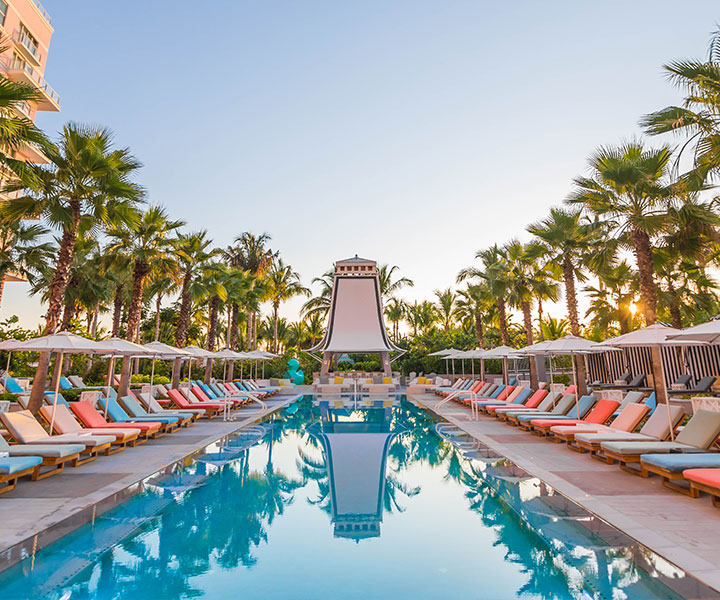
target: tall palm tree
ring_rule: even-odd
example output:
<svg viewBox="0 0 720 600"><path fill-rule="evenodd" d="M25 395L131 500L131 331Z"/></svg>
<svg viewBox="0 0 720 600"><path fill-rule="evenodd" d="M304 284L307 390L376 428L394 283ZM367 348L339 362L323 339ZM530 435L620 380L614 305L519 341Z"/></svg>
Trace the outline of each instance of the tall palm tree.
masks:
<svg viewBox="0 0 720 600"><path fill-rule="evenodd" d="M399 338L399 324L405 315L408 306L402 301L392 296L384 307L384 312L387 319L392 325L393 339L396 343Z"/></svg>
<svg viewBox="0 0 720 600"><path fill-rule="evenodd" d="M320 284L320 293L310 298L301 308L301 314L306 318L317 314L324 320L327 316L330 309L334 278L334 270L330 269L322 274L322 276L313 278L311 284Z"/></svg>
<svg viewBox="0 0 720 600"><path fill-rule="evenodd" d="M457 315L460 319L472 322L474 327L479 347L482 348L485 346L485 319L486 315L492 315L495 310L496 306L495 300L490 291L488 284L483 281L476 285L470 285L465 289L458 291L457 308Z"/></svg>
<svg viewBox="0 0 720 600"><path fill-rule="evenodd" d="M277 352L278 336L278 311L281 303L299 295L310 296L310 291L306 287L302 286L299 274L293 270L291 266L283 263L282 259L278 258L274 263L270 271L267 276L268 292L269 298L272 302L273 314L273 336L272 351Z"/></svg>
<svg viewBox="0 0 720 600"><path fill-rule="evenodd" d="M178 265L172 253L172 243L169 236L185 223L183 221L171 220L166 210L156 205L139 214L139 218L128 226L111 228L107 233L111 241L109 248L110 253L116 248L130 257L132 267L132 288L128 312L126 335L128 341L136 341L137 333L139 328L146 283L153 272L168 275L178 274ZM120 394L125 395L129 387L131 358L126 356L122 362L120 388Z"/></svg>
<svg viewBox="0 0 720 600"><path fill-rule="evenodd" d="M384 298L388 297L394 294L404 287L414 287L414 282L406 277L401 277L397 279L394 279L395 272L400 268L395 265L391 266L387 264L382 264L378 266L378 275L381 297Z"/></svg>
<svg viewBox="0 0 720 600"><path fill-rule="evenodd" d="M691 152L694 164L693 170L684 177L685 182L691 189L698 187L711 177L720 173L720 97L718 93L720 86L720 29L712 34L707 61L689 59L674 61L663 67L671 83L687 94L682 106L671 106L645 116L640 123L649 134L656 135L670 133L686 136L687 140L681 149L681 156L686 150Z"/></svg>
<svg viewBox="0 0 720 600"><path fill-rule="evenodd" d="M408 307L406 314L406 318L413 329L413 334L416 338L419 332L426 333L431 329L438 319L437 310L434 304L428 301L424 301L419 304L416 302Z"/></svg>
<svg viewBox="0 0 720 600"><path fill-rule="evenodd" d="M12 219L40 218L61 232L55 271L51 281L48 307L44 333L53 333L58 326L71 267L75 243L80 230L91 231L101 226L110 226L119 222L131 222L136 219L136 206L142 198L142 189L130 179L141 165L126 148L114 149L111 134L109 130L70 123L64 126L57 145L47 144L43 149L49 160L49 165L31 165L23 168L20 181L5 189L25 192L2 205L3 216ZM49 362L49 353L42 353L38 363L29 404L30 411L37 412L42 403Z"/></svg>
<svg viewBox="0 0 720 600"><path fill-rule="evenodd" d="M21 275L27 279L32 284L34 278L48 269L49 262L54 252L54 248L51 243L41 241L49 231L38 224L28 224L21 221L0 219L0 304L2 299L6 277L13 273Z"/></svg>
<svg viewBox="0 0 720 600"><path fill-rule="evenodd" d="M323 322L317 314L313 314L306 318L305 322L306 324L310 345L312 348L323 335L324 331Z"/></svg>
<svg viewBox="0 0 720 600"><path fill-rule="evenodd" d="M449 332L456 317L456 295L450 287L444 290L435 290L434 294L437 299L436 305L439 318L443 326L445 333Z"/></svg>
<svg viewBox="0 0 720 600"><path fill-rule="evenodd" d="M657 322L657 291L653 258L653 239L667 223L667 207L674 190L667 179L671 150L667 145L657 148L645 148L640 141L629 141L618 147L601 147L592 156L589 162L593 172L590 177L579 177L574 180L575 189L568 198L568 203L581 205L590 212L612 222L612 226L621 241L634 251L640 280L641 306L647 325Z"/></svg>
<svg viewBox="0 0 720 600"><path fill-rule="evenodd" d="M166 273L156 273L152 274L146 288L146 293L150 299L155 299L155 321L153 337L153 341L158 341L160 336L161 307L163 298L178 291L178 277L177 273L178 265L174 264L170 274Z"/></svg>

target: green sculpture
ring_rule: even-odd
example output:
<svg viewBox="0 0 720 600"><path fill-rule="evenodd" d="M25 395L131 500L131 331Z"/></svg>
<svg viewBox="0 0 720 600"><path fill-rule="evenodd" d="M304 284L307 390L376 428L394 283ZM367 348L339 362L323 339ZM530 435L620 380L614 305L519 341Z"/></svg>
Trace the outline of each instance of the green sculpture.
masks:
<svg viewBox="0 0 720 600"><path fill-rule="evenodd" d="M305 379L304 372L300 369L300 365L298 359L289 359L287 363L288 370L286 371L285 378L289 379L292 383L300 385L304 383Z"/></svg>

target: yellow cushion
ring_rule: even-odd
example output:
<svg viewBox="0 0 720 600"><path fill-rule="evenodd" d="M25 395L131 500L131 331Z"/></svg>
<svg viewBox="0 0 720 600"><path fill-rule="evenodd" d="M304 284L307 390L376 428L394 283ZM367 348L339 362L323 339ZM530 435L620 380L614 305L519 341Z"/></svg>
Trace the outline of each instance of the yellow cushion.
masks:
<svg viewBox="0 0 720 600"><path fill-rule="evenodd" d="M366 379L366 383L368 384L372 384L372 379Z"/></svg>
<svg viewBox="0 0 720 600"><path fill-rule="evenodd" d="M383 380L383 384L392 384L392 378L390 377L384 377Z"/></svg>
<svg viewBox="0 0 720 600"><path fill-rule="evenodd" d="M337 377L337 375L334 379L334 383L337 384L342 384L343 382L343 378L341 377Z"/></svg>
<svg viewBox="0 0 720 600"><path fill-rule="evenodd" d="M418 377L417 382L419 384L425 384L426 382L426 378L424 377Z"/></svg>

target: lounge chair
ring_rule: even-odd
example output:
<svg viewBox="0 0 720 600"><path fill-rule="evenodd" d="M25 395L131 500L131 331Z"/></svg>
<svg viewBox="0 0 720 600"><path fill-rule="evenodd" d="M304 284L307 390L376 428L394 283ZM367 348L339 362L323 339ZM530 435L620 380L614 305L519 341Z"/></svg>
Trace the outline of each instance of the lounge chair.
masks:
<svg viewBox="0 0 720 600"><path fill-rule="evenodd" d="M147 411L149 416L156 414L163 415L163 414L176 415L191 416L193 422L205 414L205 410L199 409L173 410L164 408L159 404L157 400L148 394L141 393L138 397L139 401Z"/></svg>
<svg viewBox="0 0 720 600"><path fill-rule="evenodd" d="M2 380L4 386L6 391L15 394L22 394L26 392L14 378L9 376L5 376Z"/></svg>
<svg viewBox="0 0 720 600"><path fill-rule="evenodd" d="M122 450L129 445L133 446L141 433L139 429L127 428L84 428L77 420L67 406L59 405L55 407L55 415L53 420L53 408L48 406L41 407L39 412L48 425L52 422L54 431L59 435L85 435L87 434L105 436L110 436L114 438L111 447L104 451L106 455L113 454Z"/></svg>
<svg viewBox="0 0 720 600"><path fill-rule="evenodd" d="M716 380L716 377L708 376L700 379L695 387L690 389L676 390L668 390L668 394L673 395L694 395L708 393L711 389Z"/></svg>
<svg viewBox="0 0 720 600"><path fill-rule="evenodd" d="M207 418L212 418L223 412L226 407L226 405L218 403L189 402L187 398L182 394L180 390L174 389L170 389L168 392L169 397L179 409L203 409Z"/></svg>
<svg viewBox="0 0 720 600"><path fill-rule="evenodd" d="M646 382L647 374L642 373L636 375L626 384L614 384L606 386L607 388L612 389L624 389L631 390L641 388L643 388Z"/></svg>
<svg viewBox="0 0 720 600"><path fill-rule="evenodd" d="M697 491L702 491L710 494L714 506L720 508L720 469L712 468L699 468L697 469L689 469L684 471L683 476L688 480L690 488Z"/></svg>
<svg viewBox="0 0 720 600"><path fill-rule="evenodd" d="M39 468L43 461L42 457L36 456L7 456L0 459L0 485L0 494L5 493L14 489L19 478L27 475L31 475Z"/></svg>
<svg viewBox="0 0 720 600"><path fill-rule="evenodd" d="M506 422L511 425L518 426L521 417L526 418L530 421L534 418L552 417L558 415L564 415L570 411L574 406L576 402L576 394L565 394L556 401L555 405L548 410L521 410L522 407L516 411L508 411L506 414ZM544 403L539 408L543 407Z"/></svg>
<svg viewBox="0 0 720 600"><path fill-rule="evenodd" d="M620 413L609 425L584 423L572 425L563 424L554 426L550 428L550 433L553 437L554 441L563 442L567 444L569 448L583 453L585 449L580 449L575 443L575 435L579 433L622 432L629 432L634 430L646 416L650 410L649 405L632 403L625 406Z"/></svg>
<svg viewBox="0 0 720 600"><path fill-rule="evenodd" d="M520 414L517 419L517 424L520 429L529 431L533 429L531 421L541 419L551 419L555 421L555 424L561 424L556 421L573 421L583 419L591 410L597 401L595 397L591 395L587 395L581 397L577 402L573 401L569 410L559 414L544 415Z"/></svg>
<svg viewBox="0 0 720 600"><path fill-rule="evenodd" d="M720 468L720 453L716 452L706 453L658 454L641 455L640 466L642 475L646 477L651 473L659 475L662 479L663 485L671 489L692 497L698 497L697 489L677 485L676 481L684 481L683 471L695 469Z"/></svg>
<svg viewBox="0 0 720 600"><path fill-rule="evenodd" d="M614 461L605 457L602 453L601 443L608 441L662 441L670 437L671 430L675 429L685 416L684 408L672 405L669 407L670 413L670 423L668 423L667 409L655 410L650 416L639 432L626 432L606 431L590 433L575 433L575 444L581 452L588 451L592 457L612 464Z"/></svg>
<svg viewBox="0 0 720 600"><path fill-rule="evenodd" d="M137 419L148 419L157 421L168 424L174 428L179 427L187 426L195 419L195 415L188 413L160 414L149 414L142 404L133 396L128 395L120 398L119 402L127 413L130 418Z"/></svg>
<svg viewBox="0 0 720 600"><path fill-rule="evenodd" d="M616 460L624 470L641 475L643 471L627 466L633 463L639 463L642 455L659 453L692 452L697 452L708 449L720 434L720 412L711 411L700 409L694 413L690 420L678 434L675 441L611 441L601 443L601 447L607 458Z"/></svg>
<svg viewBox="0 0 720 600"><path fill-rule="evenodd" d="M242 401L231 398L223 399L212 399L205 393L203 389L198 386L191 387L191 396L187 396L191 404L206 403L225 405L231 408L235 408ZM191 399L194 395L195 400Z"/></svg>
<svg viewBox="0 0 720 600"><path fill-rule="evenodd" d="M0 435L0 452L7 452L10 457L40 457L43 462L32 471L32 480L39 480L62 472L66 463L76 467L80 454L86 447L81 444L15 444L11 445ZM40 467L50 467L50 469L41 471Z"/></svg>
<svg viewBox="0 0 720 600"><path fill-rule="evenodd" d="M612 415L620 404L619 402L607 399L600 399L584 418L578 419L565 419L559 418L537 419L530 421L530 425L535 433L545 436L550 435L551 428L561 424L574 425L582 425L586 424L595 425L603 425ZM553 438L553 441L561 442L562 440Z"/></svg>
<svg viewBox="0 0 720 600"><path fill-rule="evenodd" d="M540 411L541 403L547 402L547 406L551 409L553 400L547 389L538 389L522 405L500 405L487 407L486 412L504 420L506 413L513 410L522 409L532 410L533 409Z"/></svg>
<svg viewBox="0 0 720 600"><path fill-rule="evenodd" d="M164 434L160 431L162 424L157 422L140 422L128 424L108 422L102 414L88 401L80 401L71 403L70 409L77 417L85 427L99 429L112 428L125 429L139 429L141 433L140 437L136 440L135 445L143 443L152 437L159 437Z"/></svg>
<svg viewBox="0 0 720 600"><path fill-rule="evenodd" d="M81 465L96 459L99 453L108 451L116 438L106 435L76 434L50 435L35 418L33 414L27 410L1 414L0 419L16 441L22 444L76 444L84 446L76 465Z"/></svg>
<svg viewBox="0 0 720 600"><path fill-rule="evenodd" d="M505 402L493 401L486 401L472 402L480 411L489 414L498 408L512 406L523 406L525 402L532 394L532 389L525 387L517 387L508 397Z"/></svg>
<svg viewBox="0 0 720 600"><path fill-rule="evenodd" d="M124 424L133 428L134 424L151 423L160 426L160 431L156 433L154 437L160 437L165 434L172 432L179 427L179 418L173 418L134 417L130 417L124 409L120 405L117 399L113 398L108 399L104 398L99 398L99 408L107 411L107 415L116 423Z"/></svg>
<svg viewBox="0 0 720 600"><path fill-rule="evenodd" d="M592 388L599 388L601 389L614 387L615 383L603 383L599 381L596 381L590 384ZM632 378L632 372L626 371L615 380L619 381L623 381L624 383L628 383Z"/></svg>

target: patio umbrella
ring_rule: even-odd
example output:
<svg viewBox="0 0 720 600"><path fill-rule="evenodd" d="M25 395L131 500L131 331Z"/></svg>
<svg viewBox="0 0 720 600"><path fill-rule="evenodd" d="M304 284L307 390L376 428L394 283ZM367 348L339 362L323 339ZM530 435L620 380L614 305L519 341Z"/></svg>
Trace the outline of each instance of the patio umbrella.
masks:
<svg viewBox="0 0 720 600"><path fill-rule="evenodd" d="M485 351L482 356L483 360L487 359L498 358L502 359L503 363L503 380L504 384L508 385L508 359L514 357L518 357L518 350L507 346L498 346L498 347Z"/></svg>
<svg viewBox="0 0 720 600"><path fill-rule="evenodd" d="M204 359L208 359L211 361L214 356L214 353L208 350L199 347L194 345L190 345L183 348L184 351L191 355L188 359L188 378L191 379L191 374L192 364L193 360L197 359L201 360ZM212 366L212 362L209 363L210 369ZM205 367L208 368L207 362Z"/></svg>
<svg viewBox="0 0 720 600"><path fill-rule="evenodd" d="M711 320L711 321L680 330L676 333L669 334L666 339L667 342L676 342L680 343L687 342L698 342L708 344L716 344L720 343L720 320ZM0 343L0 350L2 346Z"/></svg>
<svg viewBox="0 0 720 600"><path fill-rule="evenodd" d="M13 338L9 338L0 342L0 350L8 350L8 356L6 368L6 379L9 375L9 370L11 355L14 349L18 349L22 342Z"/></svg>
<svg viewBox="0 0 720 600"><path fill-rule="evenodd" d="M189 354L183 350L158 341L154 341L143 345L143 346L156 352L152 360L151 377L150 384L152 387L154 380L155 363L157 359L166 360L177 360L189 356Z"/></svg>
<svg viewBox="0 0 720 600"><path fill-rule="evenodd" d="M705 343L691 340L684 342L677 340L668 341L668 336L682 333L682 331L669 326L658 323L605 341L601 345L619 348L640 347L650 347L652 357L651 364L653 372L653 380L657 402L664 402L667 408L668 422L671 423L671 417L662 358L660 351L660 346L686 343L695 344ZM674 440L674 434L671 426L671 439Z"/></svg>
<svg viewBox="0 0 720 600"><path fill-rule="evenodd" d="M234 351L228 348L226 348L213 353L214 358L218 359L223 360L223 381L226 382L226 368L228 360L236 360L242 357L242 354Z"/></svg>
<svg viewBox="0 0 720 600"><path fill-rule="evenodd" d="M114 371L115 359L118 357L133 357L150 356L155 353L141 345L116 337L101 341L104 346L110 349L109 353L109 365L107 379L106 394L106 398L109 398L111 384ZM108 403L106 401L105 408L105 417L107 417L107 407Z"/></svg>
<svg viewBox="0 0 720 600"><path fill-rule="evenodd" d="M279 357L279 355L269 352L259 350L255 350L247 354L252 360L262 362L262 378L264 378L264 362L273 358ZM257 363L256 361L255 377L257 377Z"/></svg>
<svg viewBox="0 0 720 600"><path fill-rule="evenodd" d="M426 356L436 356L443 357L446 362L446 375L449 375L449 366L447 361L448 359L447 357L452 354L457 353L459 350L451 347L451 348L438 351L429 354ZM453 364L453 376L454 374L454 362Z"/></svg>
<svg viewBox="0 0 720 600"><path fill-rule="evenodd" d="M567 335L560 338L548 341L542 346L537 345L530 353L540 355L570 355L573 374L573 382L576 387L576 407L578 419L580 418L579 411L579 398L584 390L585 386L579 386L575 361L575 357L580 354L584 354L597 351L609 351L611 348L603 347L598 343L581 337L571 335Z"/></svg>
<svg viewBox="0 0 720 600"><path fill-rule="evenodd" d="M63 362L64 354L107 354L112 352L112 348L94 340L88 339L66 331L23 341L15 350L46 352L56 352L56 366L58 373L55 385L50 429L51 433L53 428Z"/></svg>

